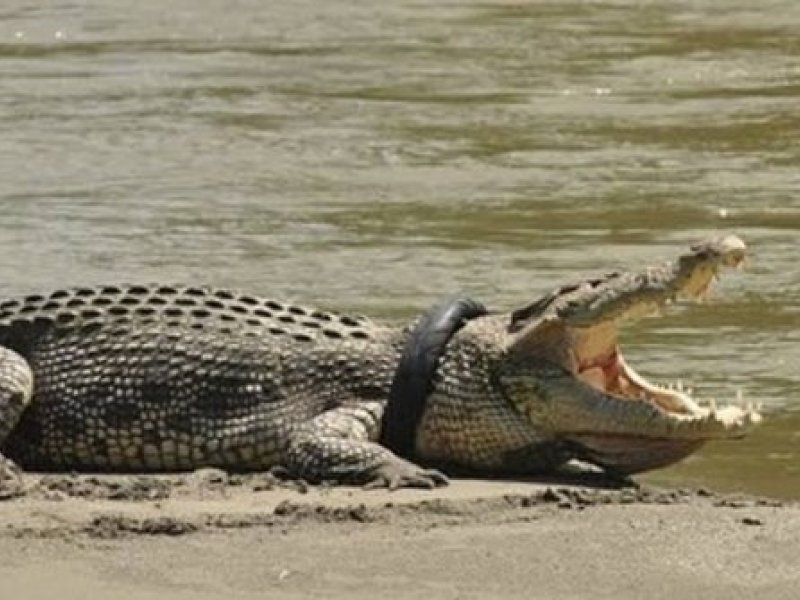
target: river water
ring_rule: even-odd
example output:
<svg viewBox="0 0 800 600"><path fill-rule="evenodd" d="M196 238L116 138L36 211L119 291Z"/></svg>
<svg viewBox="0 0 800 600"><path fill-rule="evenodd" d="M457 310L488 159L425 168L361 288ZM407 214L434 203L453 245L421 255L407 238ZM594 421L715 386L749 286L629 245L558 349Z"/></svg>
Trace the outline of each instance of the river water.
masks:
<svg viewBox="0 0 800 600"><path fill-rule="evenodd" d="M738 393L764 405L765 425L745 441L712 444L677 467L650 474L646 480L800 498L800 255L800 4L790 0L620 1L520 1L190 0L123 2L92 0L4 0L0 9L0 296L81 283L131 281L205 282L387 318L410 317L444 295L467 292L497 309L518 307L555 285L599 271L669 259L691 242L717 231L735 231L753 248L749 267L722 280L711 302L632 325L623 335L627 356L650 378L693 382L697 395L731 399Z"/></svg>

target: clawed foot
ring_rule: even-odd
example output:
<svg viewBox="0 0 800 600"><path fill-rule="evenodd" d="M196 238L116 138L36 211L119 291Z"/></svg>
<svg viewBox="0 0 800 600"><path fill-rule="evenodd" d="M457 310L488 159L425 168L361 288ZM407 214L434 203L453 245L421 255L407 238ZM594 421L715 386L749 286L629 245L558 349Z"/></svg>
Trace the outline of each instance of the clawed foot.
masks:
<svg viewBox="0 0 800 600"><path fill-rule="evenodd" d="M448 477L436 469L424 469L410 462L398 460L382 464L369 472L369 480L363 488L370 489L387 488L391 491L401 488L412 488L433 489L440 486L446 486L449 482Z"/></svg>
<svg viewBox="0 0 800 600"><path fill-rule="evenodd" d="M0 500L4 500L23 495L24 491L24 483L21 469L12 461L0 455Z"/></svg>

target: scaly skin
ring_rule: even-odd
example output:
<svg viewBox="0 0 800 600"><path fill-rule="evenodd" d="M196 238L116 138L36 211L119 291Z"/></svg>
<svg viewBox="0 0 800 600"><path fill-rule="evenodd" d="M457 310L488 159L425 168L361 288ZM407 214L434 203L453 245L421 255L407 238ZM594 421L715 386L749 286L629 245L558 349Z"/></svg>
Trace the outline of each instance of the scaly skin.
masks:
<svg viewBox="0 0 800 600"><path fill-rule="evenodd" d="M279 466L303 478L386 486L435 486L447 482L442 474L395 455L379 444L382 414L409 329L379 325L363 317L343 316L208 287L131 286L72 289L0 302L0 478L0 489L19 480L15 462L29 469L113 471L171 471L213 466L234 470L259 470ZM672 463L710 439L741 436L759 417L751 408L702 409L684 394L645 388L623 361L616 345L615 326L624 318L680 295L697 296L720 266L738 264L744 256L744 243L732 236L700 245L674 263L637 274L622 273L565 287L516 312L475 318L453 338L442 357L416 438L414 459L424 465L455 465L489 472L534 473L555 469L572 458L583 458L611 470L628 473ZM645 399L632 399L631 388Z"/></svg>

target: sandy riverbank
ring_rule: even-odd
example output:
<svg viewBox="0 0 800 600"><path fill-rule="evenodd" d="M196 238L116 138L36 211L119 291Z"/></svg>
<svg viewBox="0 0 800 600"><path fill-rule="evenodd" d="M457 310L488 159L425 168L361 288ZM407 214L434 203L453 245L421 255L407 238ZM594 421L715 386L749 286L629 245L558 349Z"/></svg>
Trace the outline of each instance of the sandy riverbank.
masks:
<svg viewBox="0 0 800 600"><path fill-rule="evenodd" d="M311 488L265 476L230 477L209 471L185 476L144 477L130 476L29 476L29 493L0 503L0 598L77 600L101 593L106 600L189 598L532 598L796 598L800 583L800 504L718 495L706 491L635 489L607 490L521 482L458 480L435 492L411 490L366 492L352 488Z"/></svg>

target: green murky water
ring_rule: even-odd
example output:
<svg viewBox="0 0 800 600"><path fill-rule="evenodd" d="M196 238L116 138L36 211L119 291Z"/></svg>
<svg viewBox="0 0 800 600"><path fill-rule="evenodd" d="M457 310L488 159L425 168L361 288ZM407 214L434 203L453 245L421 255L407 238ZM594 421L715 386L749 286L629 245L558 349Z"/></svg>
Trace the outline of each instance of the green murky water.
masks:
<svg viewBox="0 0 800 600"><path fill-rule="evenodd" d="M447 293L468 292L497 308L518 306L558 283L600 270L668 258L688 243L717 230L734 230L753 246L750 268L723 281L713 303L633 326L624 333L627 353L640 370L658 380L684 378L702 395L732 398L737 391L765 405L766 424L743 442L714 444L676 468L652 474L647 479L800 498L800 273L797 244L800 220L800 5L793 1L498 2L186 0L133 2L4 0L0 12L0 275L4 295L82 282L137 281L203 281L388 317L411 315Z"/></svg>

